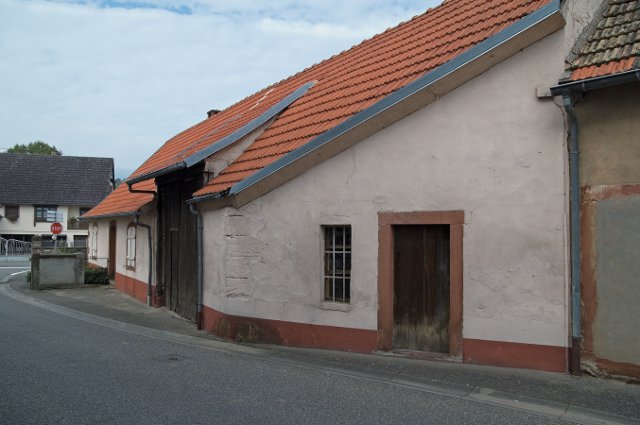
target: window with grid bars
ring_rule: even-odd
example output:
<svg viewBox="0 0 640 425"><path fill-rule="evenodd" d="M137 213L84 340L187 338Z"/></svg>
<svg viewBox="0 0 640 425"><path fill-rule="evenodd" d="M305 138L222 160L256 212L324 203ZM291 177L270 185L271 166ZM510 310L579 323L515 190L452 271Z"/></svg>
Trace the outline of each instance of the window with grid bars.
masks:
<svg viewBox="0 0 640 425"><path fill-rule="evenodd" d="M324 240L324 301L350 303L351 260L351 226L345 225L340 226L323 226Z"/></svg>
<svg viewBox="0 0 640 425"><path fill-rule="evenodd" d="M135 269L136 251L136 228L134 224L130 224L127 229L127 235L126 258L126 268L133 270Z"/></svg>

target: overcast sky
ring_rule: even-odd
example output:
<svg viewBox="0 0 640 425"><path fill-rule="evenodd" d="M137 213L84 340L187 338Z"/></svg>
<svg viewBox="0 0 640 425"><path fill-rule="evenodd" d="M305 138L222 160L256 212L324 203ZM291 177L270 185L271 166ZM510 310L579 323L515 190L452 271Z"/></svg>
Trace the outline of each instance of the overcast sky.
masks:
<svg viewBox="0 0 640 425"><path fill-rule="evenodd" d="M438 4L441 0L156 0L62 0L56 1L0 0L0 149L40 139L54 145L67 155L114 157L117 176L124 178L173 135L202 120L210 108L223 109L262 88L286 77Z"/></svg>

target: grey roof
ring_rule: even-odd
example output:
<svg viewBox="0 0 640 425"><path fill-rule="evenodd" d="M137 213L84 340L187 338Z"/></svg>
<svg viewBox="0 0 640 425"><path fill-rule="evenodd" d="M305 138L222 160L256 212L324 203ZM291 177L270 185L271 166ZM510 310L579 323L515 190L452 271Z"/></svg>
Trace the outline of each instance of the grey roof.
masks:
<svg viewBox="0 0 640 425"><path fill-rule="evenodd" d="M573 70L589 66L596 66L626 59L634 59L636 67L640 62L640 0L606 0L602 16L598 17L597 25L592 31L577 55L570 63L570 69Z"/></svg>
<svg viewBox="0 0 640 425"><path fill-rule="evenodd" d="M0 204L39 204L93 206L97 204L109 194L112 190L113 169L114 165L112 158L11 154L2 153L0 157Z"/></svg>

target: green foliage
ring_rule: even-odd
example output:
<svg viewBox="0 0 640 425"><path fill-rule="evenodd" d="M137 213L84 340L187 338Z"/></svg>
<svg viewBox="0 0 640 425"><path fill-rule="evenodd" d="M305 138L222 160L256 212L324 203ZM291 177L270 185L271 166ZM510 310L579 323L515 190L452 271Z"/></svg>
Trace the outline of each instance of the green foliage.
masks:
<svg viewBox="0 0 640 425"><path fill-rule="evenodd" d="M17 144L7 150L7 153L23 154L46 155L62 155L62 151L61 151L54 146L49 145L42 141L38 140L27 144Z"/></svg>
<svg viewBox="0 0 640 425"><path fill-rule="evenodd" d="M108 274L106 268L97 268L85 267L85 275L84 284L90 284L109 285L109 280Z"/></svg>

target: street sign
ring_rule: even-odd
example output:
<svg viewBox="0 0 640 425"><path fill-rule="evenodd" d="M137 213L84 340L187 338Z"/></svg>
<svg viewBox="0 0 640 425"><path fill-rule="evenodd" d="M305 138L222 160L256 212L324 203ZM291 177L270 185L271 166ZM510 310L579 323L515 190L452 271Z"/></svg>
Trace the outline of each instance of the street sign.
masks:
<svg viewBox="0 0 640 425"><path fill-rule="evenodd" d="M51 232L55 235L59 234L62 232L63 228L62 224L61 224L58 222L54 222L51 226Z"/></svg>

